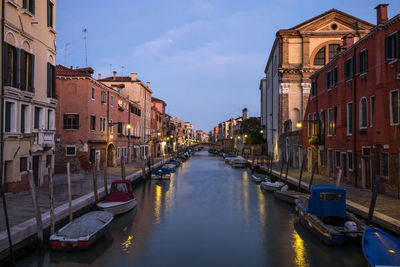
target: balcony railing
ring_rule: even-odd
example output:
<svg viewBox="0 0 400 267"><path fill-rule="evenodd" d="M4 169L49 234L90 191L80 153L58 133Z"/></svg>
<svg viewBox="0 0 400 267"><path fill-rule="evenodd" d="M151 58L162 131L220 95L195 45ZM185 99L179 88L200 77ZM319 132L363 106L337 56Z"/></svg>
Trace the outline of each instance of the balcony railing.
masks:
<svg viewBox="0 0 400 267"><path fill-rule="evenodd" d="M55 130L44 130L42 129L37 132L34 133L34 143L35 145L39 145L43 147L53 147L55 143Z"/></svg>

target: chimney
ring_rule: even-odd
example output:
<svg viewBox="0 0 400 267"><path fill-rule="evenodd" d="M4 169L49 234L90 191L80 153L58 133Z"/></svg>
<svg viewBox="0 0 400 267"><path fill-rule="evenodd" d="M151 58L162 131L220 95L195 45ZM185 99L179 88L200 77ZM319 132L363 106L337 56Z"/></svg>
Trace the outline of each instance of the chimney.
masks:
<svg viewBox="0 0 400 267"><path fill-rule="evenodd" d="M131 81L137 81L137 73L131 73Z"/></svg>
<svg viewBox="0 0 400 267"><path fill-rule="evenodd" d="M101 73L98 73L98 80L101 80Z"/></svg>
<svg viewBox="0 0 400 267"><path fill-rule="evenodd" d="M71 64L70 69L73 70L73 66Z"/></svg>
<svg viewBox="0 0 400 267"><path fill-rule="evenodd" d="M350 34L345 35L342 39L343 43L340 50L343 51L344 51L354 44L354 35L350 33Z"/></svg>
<svg viewBox="0 0 400 267"><path fill-rule="evenodd" d="M150 89L150 82L147 82L146 84L148 89Z"/></svg>
<svg viewBox="0 0 400 267"><path fill-rule="evenodd" d="M116 80L116 76L117 72L115 71L113 71L113 80Z"/></svg>
<svg viewBox="0 0 400 267"><path fill-rule="evenodd" d="M377 10L377 25L382 24L383 24L388 21L387 8L388 4L380 4L374 8Z"/></svg>
<svg viewBox="0 0 400 267"><path fill-rule="evenodd" d="M242 111L242 119L243 121L247 119L247 108L244 108Z"/></svg>

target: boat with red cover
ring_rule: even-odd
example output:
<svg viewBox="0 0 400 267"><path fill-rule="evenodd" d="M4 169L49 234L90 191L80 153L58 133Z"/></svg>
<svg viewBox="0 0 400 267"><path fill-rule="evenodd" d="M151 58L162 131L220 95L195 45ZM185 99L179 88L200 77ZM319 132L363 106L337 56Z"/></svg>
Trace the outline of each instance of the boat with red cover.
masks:
<svg viewBox="0 0 400 267"><path fill-rule="evenodd" d="M97 204L98 208L99 208L105 211L110 212L115 215L124 213L136 207L137 203L132 191L132 186L130 180L116 180L111 185L111 193L106 197L104 201Z"/></svg>

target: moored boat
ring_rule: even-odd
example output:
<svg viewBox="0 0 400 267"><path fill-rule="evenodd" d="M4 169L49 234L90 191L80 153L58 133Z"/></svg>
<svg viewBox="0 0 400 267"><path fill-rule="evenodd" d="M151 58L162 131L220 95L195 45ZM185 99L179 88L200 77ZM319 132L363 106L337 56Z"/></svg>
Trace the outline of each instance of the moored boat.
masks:
<svg viewBox="0 0 400 267"><path fill-rule="evenodd" d="M160 169L154 169L151 174L151 179L154 180L169 180L171 176L171 172L166 169L158 168Z"/></svg>
<svg viewBox="0 0 400 267"><path fill-rule="evenodd" d="M240 156L238 157L236 157L230 160L231 164L232 167L237 168L246 168L247 166L247 160Z"/></svg>
<svg viewBox="0 0 400 267"><path fill-rule="evenodd" d="M295 202L299 197L307 195L304 193L292 190L283 191L281 190L277 190L274 192L274 196L275 198L290 204L295 204Z"/></svg>
<svg viewBox="0 0 400 267"><path fill-rule="evenodd" d="M346 194L344 189L336 186L313 186L311 190L311 196L301 196L296 201L296 210L298 213L301 223L319 237L322 241L328 245L341 245L346 241L360 239L365 225L361 224L361 222L350 221L346 213Z"/></svg>
<svg viewBox="0 0 400 267"><path fill-rule="evenodd" d="M110 194L106 197L104 201L97 203L97 207L105 211L110 212L115 215L120 214L127 212L137 206L136 198L133 195L131 182L128 180L116 180L111 185L111 190Z"/></svg>
<svg viewBox="0 0 400 267"><path fill-rule="evenodd" d="M269 179L269 177L267 175L258 173L255 173L251 175L252 177L252 181L256 182L257 183L264 181L270 180Z"/></svg>
<svg viewBox="0 0 400 267"><path fill-rule="evenodd" d="M53 234L50 238L50 244L51 248L56 249L63 249L67 250L74 249L86 249L89 247L104 235L104 233L113 219L113 214L109 212L101 211L93 211L85 214L69 223Z"/></svg>
<svg viewBox="0 0 400 267"><path fill-rule="evenodd" d="M273 192L277 190L280 190L285 184L282 182L278 181L274 182L268 181L263 181L265 182L261 182L260 187L261 185L261 188L267 191L269 191Z"/></svg>
<svg viewBox="0 0 400 267"><path fill-rule="evenodd" d="M362 245L363 253L368 262L371 266L400 266L400 240L392 236L378 228L372 227L367 227L364 232L362 241Z"/></svg>

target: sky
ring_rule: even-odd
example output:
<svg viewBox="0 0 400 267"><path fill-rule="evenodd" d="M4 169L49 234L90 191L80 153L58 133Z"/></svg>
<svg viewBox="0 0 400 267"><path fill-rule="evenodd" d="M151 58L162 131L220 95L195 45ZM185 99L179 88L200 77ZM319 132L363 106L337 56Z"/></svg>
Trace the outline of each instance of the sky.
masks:
<svg viewBox="0 0 400 267"><path fill-rule="evenodd" d="M144 82L149 81L154 96L167 102L167 113L174 117L193 123L194 127L208 132L221 121L240 116L242 108L247 107L249 116L260 116L260 98L259 83L264 74L264 70L277 30L290 28L330 9L335 8L371 23L376 23L376 11L374 7L381 3L389 3L388 12L390 18L400 13L400 1L354 0L319 1L313 0L173 0L148 0L144 1L132 0L58 0L57 5L57 64L78 67L86 67L84 34L82 29L87 29L87 62L95 71L94 79L100 72L104 78L112 75L112 71L117 71L117 75L127 75L138 72L138 78Z"/></svg>

